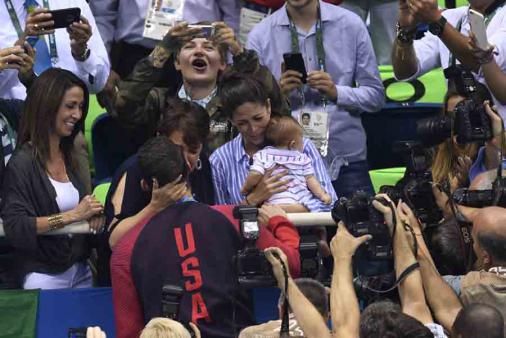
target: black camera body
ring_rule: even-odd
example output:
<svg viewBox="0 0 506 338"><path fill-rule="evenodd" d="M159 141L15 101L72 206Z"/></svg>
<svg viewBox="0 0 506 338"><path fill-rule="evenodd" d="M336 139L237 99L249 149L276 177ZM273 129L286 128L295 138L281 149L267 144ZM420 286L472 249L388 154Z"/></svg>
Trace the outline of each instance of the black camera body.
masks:
<svg viewBox="0 0 506 338"><path fill-rule="evenodd" d="M332 217L335 222L343 221L350 233L356 236L362 236L368 234L372 235L372 239L358 250L365 250L369 259L376 260L392 259L392 239L388 228L384 221L383 214L374 208L372 204L374 197L370 197L365 193L360 191L355 193L351 199L341 198L336 202L331 213Z"/></svg>
<svg viewBox="0 0 506 338"><path fill-rule="evenodd" d="M395 150L404 154L406 158L406 172L403 178L394 186L381 186L380 193L386 193L396 205L400 199L407 203L422 223L429 224L437 224L443 217L442 213L437 204L432 189L432 175L429 169L430 162L426 151L419 143L413 142L401 142L395 146Z"/></svg>
<svg viewBox="0 0 506 338"><path fill-rule="evenodd" d="M482 190L470 190L466 188L462 188L458 189L454 192L452 197L454 202L461 205L477 208L481 208L491 206L497 206L501 207L506 208L506 178L498 177L493 184L492 189Z"/></svg>
<svg viewBox="0 0 506 338"><path fill-rule="evenodd" d="M171 284L164 284L162 287L162 295L161 299L162 313L162 317L168 318L179 322L187 329L191 336L191 337L195 337L195 334L192 328L186 323L180 322L179 314L181 299L184 293L184 290L182 286Z"/></svg>
<svg viewBox="0 0 506 338"><path fill-rule="evenodd" d="M444 70L445 77L455 83L458 94L468 98L456 105L454 118L446 116L439 116L418 121L417 126L417 134L424 145L431 146L436 145L441 143L452 135L452 128L459 144L486 141L492 138L492 128L491 121L484 108L483 103L477 92L477 83L472 73L460 65L454 65Z"/></svg>
<svg viewBox="0 0 506 338"><path fill-rule="evenodd" d="M276 284L272 271L272 266L267 260L263 252L256 247L256 242L259 237L260 232L257 218L258 216L258 209L255 207L241 205L234 208L233 213L234 218L238 219L240 223L240 232L243 239L243 248L236 253L235 260L236 270L239 284L245 288L252 288L262 286L270 286Z"/></svg>

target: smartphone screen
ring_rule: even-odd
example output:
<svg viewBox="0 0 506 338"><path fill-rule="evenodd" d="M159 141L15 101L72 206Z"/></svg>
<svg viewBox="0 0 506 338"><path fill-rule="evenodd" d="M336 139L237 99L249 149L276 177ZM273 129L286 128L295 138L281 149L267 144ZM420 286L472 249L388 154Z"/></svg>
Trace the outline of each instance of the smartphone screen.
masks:
<svg viewBox="0 0 506 338"><path fill-rule="evenodd" d="M307 79L307 73L303 58L301 53L285 53L287 54L283 54L283 57L285 65L286 70L294 70L302 74L302 83L306 83Z"/></svg>

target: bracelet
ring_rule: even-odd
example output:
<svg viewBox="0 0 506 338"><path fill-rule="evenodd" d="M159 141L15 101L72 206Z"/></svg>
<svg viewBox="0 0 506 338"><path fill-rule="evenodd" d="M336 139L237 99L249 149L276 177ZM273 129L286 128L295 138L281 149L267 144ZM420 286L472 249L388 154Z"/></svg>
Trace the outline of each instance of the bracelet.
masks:
<svg viewBox="0 0 506 338"><path fill-rule="evenodd" d="M49 229L51 231L53 231L64 227L63 214L59 213L60 214L55 214L48 217Z"/></svg>

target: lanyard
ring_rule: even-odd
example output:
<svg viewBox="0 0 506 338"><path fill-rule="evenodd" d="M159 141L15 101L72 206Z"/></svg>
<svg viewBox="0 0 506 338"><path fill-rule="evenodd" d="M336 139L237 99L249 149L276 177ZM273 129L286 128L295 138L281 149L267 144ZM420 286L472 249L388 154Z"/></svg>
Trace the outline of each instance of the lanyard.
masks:
<svg viewBox="0 0 506 338"><path fill-rule="evenodd" d="M318 16L316 24L316 49L317 53L318 65L321 71L326 71L325 58L325 53L323 43L323 32L320 7L318 4L317 13L318 11ZM291 38L291 45L293 53L298 53L300 52L298 35L296 27L291 18L287 9L287 14L289 19L289 23Z"/></svg>
<svg viewBox="0 0 506 338"><path fill-rule="evenodd" d="M321 17L321 12L319 4L317 10L318 17L316 23L316 50L317 54L318 66L320 71L326 71L325 54L323 43L323 29ZM289 21L289 25L291 40L291 45L292 53L300 53L298 34L297 29L290 16L288 10L286 10ZM300 90L301 103L302 107L305 106L305 100L304 89ZM327 101L323 95L322 100L323 107L325 108Z"/></svg>
<svg viewBox="0 0 506 338"><path fill-rule="evenodd" d="M10 18L16 30L18 37L21 37L23 33L23 29L22 29L17 15L11 0L4 0L9 13ZM58 55L57 51L56 44L55 34L53 33L48 35L50 48L50 55L53 66L57 63L58 59ZM43 6L49 9L49 5L48 0L43 0ZM38 37L39 39L42 38L43 40L43 37Z"/></svg>

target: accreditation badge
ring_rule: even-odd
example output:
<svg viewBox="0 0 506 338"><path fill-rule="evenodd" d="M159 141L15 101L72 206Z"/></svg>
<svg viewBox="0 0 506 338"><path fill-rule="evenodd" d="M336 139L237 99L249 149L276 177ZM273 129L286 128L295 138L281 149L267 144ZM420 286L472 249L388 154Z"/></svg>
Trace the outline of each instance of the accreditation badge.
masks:
<svg viewBox="0 0 506 338"><path fill-rule="evenodd" d="M328 151L329 129L329 120L328 113L323 107L319 110L308 110L304 109L299 112L298 120L303 129L303 133L305 137L310 139L314 144L320 153L322 157L326 156Z"/></svg>
<svg viewBox="0 0 506 338"><path fill-rule="evenodd" d="M150 0L144 26L143 37L158 40L162 40L172 26L177 22L182 20L183 16L183 11L185 0Z"/></svg>
<svg viewBox="0 0 506 338"><path fill-rule="evenodd" d="M242 7L240 13L239 41L244 47L247 42L247 37L249 33L255 25L268 16L268 14L257 11L244 7Z"/></svg>

